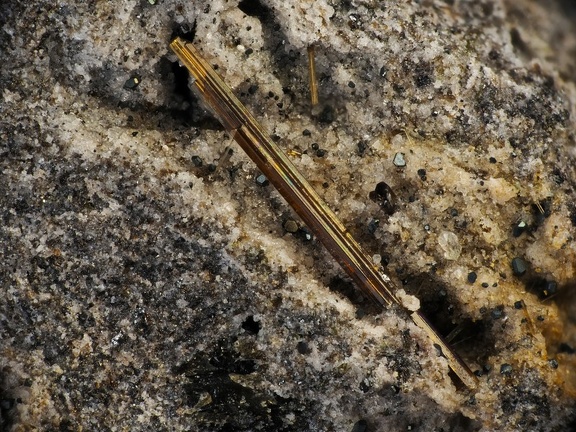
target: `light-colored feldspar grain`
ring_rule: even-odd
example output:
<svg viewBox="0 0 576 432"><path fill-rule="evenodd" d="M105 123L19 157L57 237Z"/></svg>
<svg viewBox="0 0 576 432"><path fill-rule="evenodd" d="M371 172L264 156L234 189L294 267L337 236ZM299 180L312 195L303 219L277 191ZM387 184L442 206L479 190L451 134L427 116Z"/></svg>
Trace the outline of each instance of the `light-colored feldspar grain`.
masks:
<svg viewBox="0 0 576 432"><path fill-rule="evenodd" d="M4 2L0 7L0 96L0 280L3 294L0 299L0 429L22 430L326 430L351 431L358 420L366 420L370 430L553 431L574 428L576 384L575 262L576 111L575 10L568 2L520 1L303 1L122 1L112 2ZM383 262L413 308L418 304L444 334L455 333L454 345L480 377L479 389L469 392L457 388L449 376L446 361L409 318L395 309L377 313L352 287L325 251L299 231L288 234L281 224L295 216L271 187L256 183L256 167L238 150L214 172L230 138L186 90L186 82L167 47L173 34L188 36L223 76L368 251ZM315 45L320 103L313 113L309 104L306 47ZM367 195L383 180L396 194L395 212L388 216ZM511 261L518 256L528 264L525 276L513 275ZM522 220L529 227L517 237L512 229ZM543 298L542 288L556 286L556 294ZM136 75L140 82L131 90L124 84Z"/></svg>

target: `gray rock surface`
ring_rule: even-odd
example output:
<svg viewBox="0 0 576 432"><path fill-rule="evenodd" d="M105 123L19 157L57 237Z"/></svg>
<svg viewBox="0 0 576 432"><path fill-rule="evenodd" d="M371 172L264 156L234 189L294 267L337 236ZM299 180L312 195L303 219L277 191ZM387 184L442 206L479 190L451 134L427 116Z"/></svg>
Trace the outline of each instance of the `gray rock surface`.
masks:
<svg viewBox="0 0 576 432"><path fill-rule="evenodd" d="M48 430L370 431L575 430L576 250L575 242L576 128L576 11L570 2L485 0L475 1L211 1L21 2L6 0L0 6L0 258L0 429L13 431ZM295 215L272 188L257 180L257 169L233 144L230 160L220 160L231 139L188 91L185 73L167 47L175 34L192 40L306 175L349 228L406 292L418 296L426 314L444 334L455 333L454 346L480 376L480 388L469 392L451 381L445 360L400 310L378 312L354 289L316 240L309 241L302 229L290 234L282 226ZM312 111L309 104L306 46L316 45L321 107ZM392 215L367 197L380 181L389 184L397 198ZM404 154L405 167L393 164L396 153Z"/></svg>

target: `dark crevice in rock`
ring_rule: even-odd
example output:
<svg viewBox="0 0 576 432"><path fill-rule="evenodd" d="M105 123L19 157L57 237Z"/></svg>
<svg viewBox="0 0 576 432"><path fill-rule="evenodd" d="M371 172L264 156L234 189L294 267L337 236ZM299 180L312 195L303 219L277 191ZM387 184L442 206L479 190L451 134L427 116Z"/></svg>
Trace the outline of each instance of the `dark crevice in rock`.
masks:
<svg viewBox="0 0 576 432"><path fill-rule="evenodd" d="M195 419L195 427L205 427L215 431L241 431L264 430L286 431L307 430L307 422L300 413L307 412L305 417L314 411L312 403L286 398L256 390L232 379L232 375L251 375L258 368L254 360L242 358L237 351L229 351L234 345L233 341L222 341L210 352L197 353L190 361L180 365L172 371L177 375L185 375L189 382L183 385L189 405L196 408ZM295 424L286 424L285 416L290 413L297 413Z"/></svg>
<svg viewBox="0 0 576 432"><path fill-rule="evenodd" d="M404 288L408 293L416 296L420 301L421 309L424 314L437 330L439 334L449 338L449 342L455 347L457 352L465 358L481 362L495 352L494 343L496 336L492 331L488 321L490 317L480 320L474 321L463 315L461 306L457 299L457 295L453 293L438 279L428 273L424 273L411 277L403 278Z"/></svg>

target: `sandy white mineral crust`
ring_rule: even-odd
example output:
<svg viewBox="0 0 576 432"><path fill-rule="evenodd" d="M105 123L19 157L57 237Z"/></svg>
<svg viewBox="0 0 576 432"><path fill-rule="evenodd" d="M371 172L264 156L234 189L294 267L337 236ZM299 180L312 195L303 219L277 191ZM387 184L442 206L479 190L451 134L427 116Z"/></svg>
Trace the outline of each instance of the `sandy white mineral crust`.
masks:
<svg viewBox="0 0 576 432"><path fill-rule="evenodd" d="M0 430L61 430L360 431L450 430L459 431L570 430L575 427L576 361L576 205L576 9L568 1L488 0L359 1L266 0L59 2L5 0L0 11ZM356 291L330 257L300 224L294 234L282 228L287 219L300 223L272 187L255 180L260 173L236 146L229 161L218 164L231 139L187 88L187 76L167 47L173 35L188 37L219 72L370 253L380 259L412 308L420 308L479 375L479 388L467 392L451 380L445 359L402 310L378 311ZM306 47L315 44L321 106L310 109ZM387 182L397 198L391 215L368 197L379 182ZM403 164L394 164L396 154L403 154Z"/></svg>

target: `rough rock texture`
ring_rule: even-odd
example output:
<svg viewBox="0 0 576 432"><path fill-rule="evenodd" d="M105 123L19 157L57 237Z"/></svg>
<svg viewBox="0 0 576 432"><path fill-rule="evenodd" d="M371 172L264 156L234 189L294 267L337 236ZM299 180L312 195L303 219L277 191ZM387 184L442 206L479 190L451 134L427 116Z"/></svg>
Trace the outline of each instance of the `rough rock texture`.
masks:
<svg viewBox="0 0 576 432"><path fill-rule="evenodd" d="M9 430L405 431L575 430L576 382L576 205L576 11L572 3L522 0L437 1L172 1L58 2L5 0L0 6L0 285L0 429ZM301 229L287 234L282 224L295 216L274 190L256 181L256 167L239 151L220 159L230 139L187 89L187 76L167 48L174 34L192 39L361 241L406 292L419 296L424 311L444 334L453 333L456 348L481 378L477 391L458 388L429 339L398 310L377 312L357 293L324 250ZM306 46L316 44L321 107L309 109ZM393 210L368 198L379 182L386 182L396 195ZM406 165L392 163L402 152Z"/></svg>

